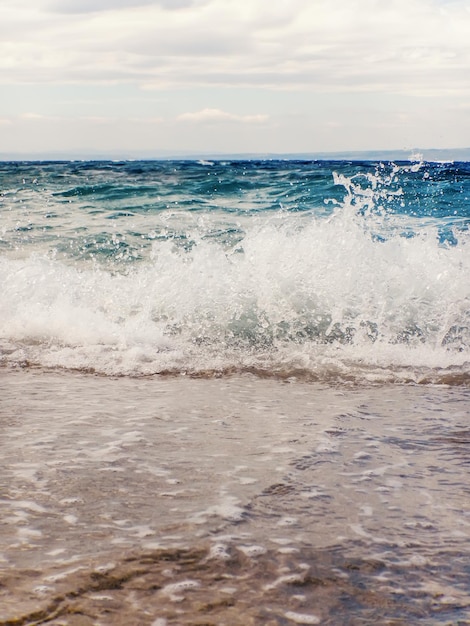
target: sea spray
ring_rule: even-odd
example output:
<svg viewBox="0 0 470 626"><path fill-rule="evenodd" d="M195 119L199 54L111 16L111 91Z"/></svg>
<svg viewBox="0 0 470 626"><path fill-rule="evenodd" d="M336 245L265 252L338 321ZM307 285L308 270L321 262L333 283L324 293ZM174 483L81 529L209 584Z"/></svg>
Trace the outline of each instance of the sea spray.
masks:
<svg viewBox="0 0 470 626"><path fill-rule="evenodd" d="M168 372L212 375L233 371L252 371L275 376L298 375L321 379L434 381L467 379L470 338L470 256L468 222L469 171L466 165L310 163L266 162L205 165L172 162L163 164L109 164L68 164L22 165L30 179L42 181L4 193L0 293L0 343L3 364L86 369L106 374L138 375Z"/></svg>

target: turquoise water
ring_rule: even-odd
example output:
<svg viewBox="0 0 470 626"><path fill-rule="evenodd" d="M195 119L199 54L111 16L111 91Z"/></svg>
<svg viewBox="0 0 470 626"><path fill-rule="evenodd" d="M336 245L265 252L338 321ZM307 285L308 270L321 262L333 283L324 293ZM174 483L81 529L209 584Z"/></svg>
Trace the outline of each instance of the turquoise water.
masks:
<svg viewBox="0 0 470 626"><path fill-rule="evenodd" d="M470 340L470 200L470 163L412 163L253 161L196 162L176 161L122 162L2 163L1 168L0 293L0 346L3 363L90 370L105 374L139 375L167 372L205 374L246 371L285 377L294 375L317 379L436 382L467 382Z"/></svg>

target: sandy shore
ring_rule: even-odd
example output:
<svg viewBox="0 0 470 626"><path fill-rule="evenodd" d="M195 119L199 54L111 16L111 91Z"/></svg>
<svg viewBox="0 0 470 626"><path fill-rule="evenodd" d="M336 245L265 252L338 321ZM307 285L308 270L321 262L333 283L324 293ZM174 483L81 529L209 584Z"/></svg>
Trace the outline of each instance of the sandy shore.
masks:
<svg viewBox="0 0 470 626"><path fill-rule="evenodd" d="M335 387L243 377L202 380L183 378L114 379L73 373L1 370L0 517L0 624L136 624L159 626L174 624L411 624L470 623L469 572L470 507L467 451L470 440L470 393L467 389L439 387Z"/></svg>

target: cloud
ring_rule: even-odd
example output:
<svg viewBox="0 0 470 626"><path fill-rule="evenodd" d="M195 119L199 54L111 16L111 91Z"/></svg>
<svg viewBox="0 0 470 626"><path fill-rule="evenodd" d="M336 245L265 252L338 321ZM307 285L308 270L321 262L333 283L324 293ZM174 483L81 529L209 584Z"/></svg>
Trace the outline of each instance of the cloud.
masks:
<svg viewBox="0 0 470 626"><path fill-rule="evenodd" d="M75 125L79 124L104 126L122 124L156 125L168 121L163 118L156 116L140 116L142 117L130 116L80 115L66 116L52 115L46 115L33 112L27 112L18 115L12 118L0 118L0 124L11 124L19 122L26 122L47 123L51 122L58 123L63 123Z"/></svg>
<svg viewBox="0 0 470 626"><path fill-rule="evenodd" d="M266 122L268 120L268 116L263 114L253 115L240 115L234 114L213 108L206 108L197 112L189 112L179 115L176 119L181 122L203 123L207 124L222 123L230 123L257 124Z"/></svg>
<svg viewBox="0 0 470 626"><path fill-rule="evenodd" d="M0 9L0 74L2 83L77 84L131 83L149 89L227 87L324 92L364 92L432 95L453 94L470 95L468 68L470 64L470 15L468 2L433 0L349 0L294 0L279 2L267 0L3 0Z"/></svg>
<svg viewBox="0 0 470 626"><path fill-rule="evenodd" d="M130 9L149 5L158 6L170 10L175 10L187 8L195 4L199 0L70 0L66 1L62 0L55 0L46 5L51 10L58 13L70 14L91 13L106 11L114 11L120 9Z"/></svg>
<svg viewBox="0 0 470 626"><path fill-rule="evenodd" d="M22 114L21 113L20 118L24 120L29 120L33 121L51 119L53 119L49 117L38 113L32 112L26 112Z"/></svg>

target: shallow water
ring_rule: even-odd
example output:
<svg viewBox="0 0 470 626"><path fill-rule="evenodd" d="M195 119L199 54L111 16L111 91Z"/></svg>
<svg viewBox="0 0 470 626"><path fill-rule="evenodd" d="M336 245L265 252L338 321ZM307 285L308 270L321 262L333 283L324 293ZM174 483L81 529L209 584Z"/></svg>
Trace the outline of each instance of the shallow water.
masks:
<svg viewBox="0 0 470 626"><path fill-rule="evenodd" d="M111 625L230 624L346 624L470 624L470 500L468 447L470 443L470 390L462 387L430 386L330 386L298 381L263 380L249 375L216 379L179 377L113 378L54 371L0 369L0 624Z"/></svg>

